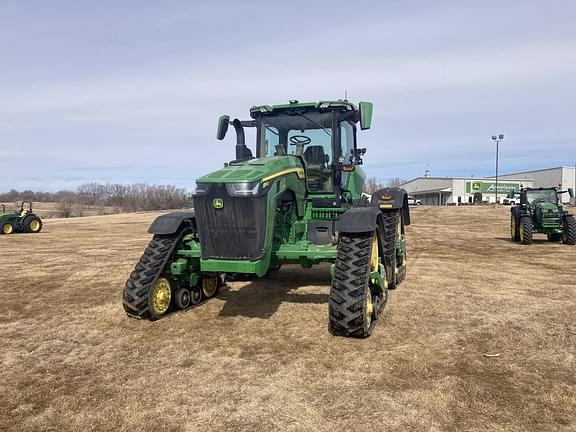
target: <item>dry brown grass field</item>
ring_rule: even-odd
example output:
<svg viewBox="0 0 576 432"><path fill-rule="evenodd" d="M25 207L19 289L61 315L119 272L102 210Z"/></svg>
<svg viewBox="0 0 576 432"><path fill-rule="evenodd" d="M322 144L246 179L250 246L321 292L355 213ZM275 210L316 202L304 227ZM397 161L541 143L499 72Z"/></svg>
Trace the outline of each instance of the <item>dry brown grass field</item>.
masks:
<svg viewBox="0 0 576 432"><path fill-rule="evenodd" d="M5 431L338 431L465 431L576 431L576 247L548 243L543 237L529 248L509 241L508 208L481 207L415 208L409 232L409 264L407 281L392 293L384 315L371 339L359 340L332 337L327 330L327 303L330 281L328 265L308 270L288 266L267 278L251 282L232 282L217 297L199 308L172 314L155 323L128 319L121 308L121 292L126 278L148 242L147 227L157 214L150 213L47 220L43 233L0 236L0 337L0 430Z"/></svg>

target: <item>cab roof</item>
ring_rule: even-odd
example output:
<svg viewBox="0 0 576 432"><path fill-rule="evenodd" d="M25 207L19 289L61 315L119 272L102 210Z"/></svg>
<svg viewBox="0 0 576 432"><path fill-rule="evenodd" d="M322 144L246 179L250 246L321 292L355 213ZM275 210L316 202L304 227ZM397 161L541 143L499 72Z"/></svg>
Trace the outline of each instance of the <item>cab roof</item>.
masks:
<svg viewBox="0 0 576 432"><path fill-rule="evenodd" d="M357 109L354 104L346 100L345 100L310 102L300 102L296 100L291 100L288 104L270 105L265 105L253 106L250 110L250 115L254 118L258 115L277 113L286 110L294 109L315 110L329 110L337 109L347 111L353 111Z"/></svg>

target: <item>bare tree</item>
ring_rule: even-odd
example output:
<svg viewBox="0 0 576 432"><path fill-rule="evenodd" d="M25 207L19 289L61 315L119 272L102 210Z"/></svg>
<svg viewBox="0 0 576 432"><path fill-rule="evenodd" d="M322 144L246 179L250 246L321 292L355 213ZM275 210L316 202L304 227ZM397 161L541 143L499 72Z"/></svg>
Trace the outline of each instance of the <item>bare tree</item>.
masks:
<svg viewBox="0 0 576 432"><path fill-rule="evenodd" d="M392 178L388 178L386 184L387 187L398 187L402 184L406 182L405 180L398 177L390 177Z"/></svg>
<svg viewBox="0 0 576 432"><path fill-rule="evenodd" d="M366 193L371 195L376 191L381 188L384 187L382 183L375 177L371 177L366 180L366 181L362 190Z"/></svg>
<svg viewBox="0 0 576 432"><path fill-rule="evenodd" d="M58 208L60 217L67 218L73 216L73 211L74 205L76 201L76 194L73 192L61 191L56 194L56 200L59 204Z"/></svg>

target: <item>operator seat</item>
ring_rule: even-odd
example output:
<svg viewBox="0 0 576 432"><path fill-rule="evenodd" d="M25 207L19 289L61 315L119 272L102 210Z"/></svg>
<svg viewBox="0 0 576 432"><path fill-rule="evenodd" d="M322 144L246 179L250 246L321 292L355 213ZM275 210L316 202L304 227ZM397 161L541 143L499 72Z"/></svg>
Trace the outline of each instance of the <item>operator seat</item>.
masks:
<svg viewBox="0 0 576 432"><path fill-rule="evenodd" d="M323 189L324 181L324 174L326 159L323 146L315 145L307 147L303 154L303 159L305 163L306 175L306 180L308 189L314 191Z"/></svg>

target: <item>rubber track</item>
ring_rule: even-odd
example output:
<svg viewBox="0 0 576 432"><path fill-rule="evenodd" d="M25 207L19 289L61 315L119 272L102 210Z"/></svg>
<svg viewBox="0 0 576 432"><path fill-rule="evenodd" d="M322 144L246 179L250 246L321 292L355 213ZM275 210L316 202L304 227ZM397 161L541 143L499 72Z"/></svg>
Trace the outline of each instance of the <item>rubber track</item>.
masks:
<svg viewBox="0 0 576 432"><path fill-rule="evenodd" d="M130 275L125 285L123 292L123 305L124 309L129 316L137 318L155 320L150 311L148 302L150 289L162 272L172 252L185 233L183 232L178 235L168 237L164 236L154 236Z"/></svg>
<svg viewBox="0 0 576 432"><path fill-rule="evenodd" d="M566 224L568 229L568 238L566 244L571 245L575 245L576 243L576 220L573 215L567 215L564 219L564 224Z"/></svg>
<svg viewBox="0 0 576 432"><path fill-rule="evenodd" d="M400 213L399 211L388 211L386 212L382 212L383 237L383 241L382 243L384 263L386 269L388 285L388 289L393 289L396 287L397 283L395 275L395 270L397 265L396 258L397 226Z"/></svg>
<svg viewBox="0 0 576 432"><path fill-rule="evenodd" d="M337 256L335 264L335 271L331 287L329 301L329 331L335 335L345 336L368 337L371 329L365 330L364 296L365 290L369 290L369 273L372 238L372 233L351 236L344 234L340 235L337 251Z"/></svg>

